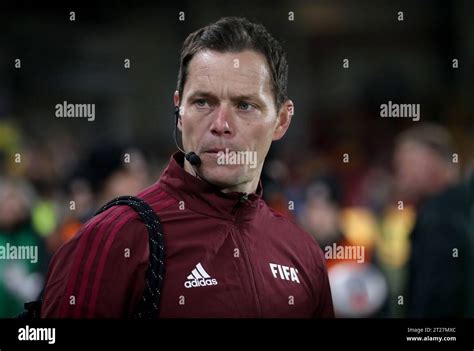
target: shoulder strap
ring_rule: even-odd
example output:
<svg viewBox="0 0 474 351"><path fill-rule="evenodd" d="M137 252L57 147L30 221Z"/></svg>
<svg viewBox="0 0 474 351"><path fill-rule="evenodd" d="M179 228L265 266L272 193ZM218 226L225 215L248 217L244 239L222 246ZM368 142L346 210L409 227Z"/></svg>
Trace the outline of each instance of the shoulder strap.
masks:
<svg viewBox="0 0 474 351"><path fill-rule="evenodd" d="M162 227L159 217L147 203L141 199L131 196L121 196L109 202L100 209L95 215L97 215L113 206L127 205L133 208L137 212L144 223L148 231L149 241L149 264L146 272L144 293L133 318L138 319L154 319L158 317L159 311L159 303L161 295L161 291L165 270L164 262L165 252Z"/></svg>
<svg viewBox="0 0 474 351"><path fill-rule="evenodd" d="M137 212L148 231L149 247L149 264L146 272L145 281L145 289L142 297L133 316L134 319L153 319L158 318L159 312L159 304L161 295L161 291L165 270L164 262L165 252L162 227L159 217L145 201L139 198L131 196L121 196L112 200L100 208L95 214L95 216L105 211L111 207L125 205L129 206ZM25 303L25 311L16 317L20 319L31 320L39 319L41 314L41 309L43 301L43 291L40 296L39 300Z"/></svg>

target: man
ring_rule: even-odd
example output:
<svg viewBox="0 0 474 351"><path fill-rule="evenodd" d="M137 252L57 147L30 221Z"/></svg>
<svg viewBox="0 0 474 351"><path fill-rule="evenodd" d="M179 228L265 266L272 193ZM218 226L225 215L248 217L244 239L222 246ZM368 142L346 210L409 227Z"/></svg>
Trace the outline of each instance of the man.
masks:
<svg viewBox="0 0 474 351"><path fill-rule="evenodd" d="M417 217L415 226L411 234L412 244L412 252L409 265L408 300L408 317L415 318L461 318L472 317L472 312L469 308L472 304L472 273L474 268L472 263L473 247L471 234L469 230L467 214L470 200L467 196L467 182L461 182L444 190L425 201Z"/></svg>
<svg viewBox="0 0 474 351"><path fill-rule="evenodd" d="M397 170L397 183L404 192L405 197L417 204L418 211L415 225L410 235L411 245L411 252L408 265L407 304L407 317L441 318L465 316L466 303L470 296L465 296L469 279L467 272L469 268L468 259L471 253L467 228L467 213L468 203L466 185L460 181L460 174L458 164L454 162L455 158L453 142L450 135L446 129L436 124L425 123L402 132L396 140L395 163Z"/></svg>
<svg viewBox="0 0 474 351"><path fill-rule="evenodd" d="M174 102L180 113L178 125L187 155L194 151L194 158L184 156L181 152L174 154L159 181L138 195L152 206L162 221L167 255L165 261L166 272L160 300L160 317L333 317L331 295L323 255L316 242L293 223L272 211L262 200L262 187L259 181L264 161L272 141L282 138L290 125L293 103L286 96L287 68L285 54L277 41L261 26L239 18L224 18L189 35L182 48L177 90L174 94ZM144 291L145 273L148 263L148 244L146 228L132 209L122 206L109 209L88 222L76 236L59 250L51 264L44 296L42 317L106 317L119 318L131 316Z"/></svg>

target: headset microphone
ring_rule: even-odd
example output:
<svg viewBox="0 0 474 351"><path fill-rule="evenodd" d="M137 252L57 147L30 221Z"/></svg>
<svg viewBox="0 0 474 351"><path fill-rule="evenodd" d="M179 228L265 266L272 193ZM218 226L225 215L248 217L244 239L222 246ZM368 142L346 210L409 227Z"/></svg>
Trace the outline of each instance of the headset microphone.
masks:
<svg viewBox="0 0 474 351"><path fill-rule="evenodd" d="M175 117L174 136L174 140L176 145L179 150L180 151L184 153L185 157L185 158L190 164L194 166L198 166L201 164L201 160L199 156L194 152L190 151L192 152L187 153L182 149L179 146L177 140L177 125L179 117L180 117L179 112L179 107L175 105Z"/></svg>
<svg viewBox="0 0 474 351"><path fill-rule="evenodd" d="M194 152L190 152L185 154L185 159L189 161L191 165L195 166L199 166L201 164L201 160L199 156Z"/></svg>

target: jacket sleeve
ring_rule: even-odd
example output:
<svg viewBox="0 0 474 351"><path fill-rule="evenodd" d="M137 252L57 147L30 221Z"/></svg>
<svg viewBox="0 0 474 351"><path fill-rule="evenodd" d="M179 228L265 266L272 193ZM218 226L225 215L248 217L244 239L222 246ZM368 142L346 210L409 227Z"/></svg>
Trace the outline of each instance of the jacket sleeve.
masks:
<svg viewBox="0 0 474 351"><path fill-rule="evenodd" d="M322 251L319 247L317 247L316 262L317 265L316 270L318 271L316 285L317 289L314 293L317 298L317 305L312 318L335 318L332 297L331 292L325 260Z"/></svg>
<svg viewBox="0 0 474 351"><path fill-rule="evenodd" d="M148 265L148 233L143 223L137 219L135 214L122 208L113 208L94 218L84 225L75 237L61 247L55 254L50 265L44 292L44 298L41 315L42 318L123 318L131 316L143 293L145 281L145 272Z"/></svg>

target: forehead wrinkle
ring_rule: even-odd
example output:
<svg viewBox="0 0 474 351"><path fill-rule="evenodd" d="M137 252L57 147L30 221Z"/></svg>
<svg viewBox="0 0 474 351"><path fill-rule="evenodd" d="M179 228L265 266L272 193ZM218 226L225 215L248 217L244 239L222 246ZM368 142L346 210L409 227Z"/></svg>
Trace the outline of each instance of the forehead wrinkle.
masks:
<svg viewBox="0 0 474 351"><path fill-rule="evenodd" d="M267 91L272 92L264 77L256 76L252 76L253 79L249 80L247 76L240 74L237 77L233 74L223 74L215 74L195 75L193 83L190 83L194 90L211 90L216 87L220 87L221 93L233 88L238 91L237 95L241 94L242 95L248 94L249 89L258 93L262 94ZM227 85L223 82L232 83ZM217 84L213 83L217 82Z"/></svg>
<svg viewBox="0 0 474 351"><path fill-rule="evenodd" d="M193 73L188 76L190 77L215 76L221 78L226 78L226 76L232 77L232 76L237 75L243 77L247 80L249 78L256 81L261 81L268 77L267 72L262 72L262 74L254 70L249 69L243 70L239 68L235 68L235 72L230 72L226 70L207 67L202 67L204 68L196 69ZM267 70L262 70L265 71Z"/></svg>

